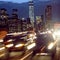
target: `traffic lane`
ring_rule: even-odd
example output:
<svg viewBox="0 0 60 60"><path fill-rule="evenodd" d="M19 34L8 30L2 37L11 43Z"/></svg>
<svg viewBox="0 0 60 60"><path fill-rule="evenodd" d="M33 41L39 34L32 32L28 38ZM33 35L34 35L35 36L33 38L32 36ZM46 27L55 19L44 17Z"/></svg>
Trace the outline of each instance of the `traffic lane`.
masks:
<svg viewBox="0 0 60 60"><path fill-rule="evenodd" d="M23 53L18 52L14 53L15 52L10 53L10 57L9 60L24 60L32 54L32 51L25 51L27 52L23 54Z"/></svg>
<svg viewBox="0 0 60 60"><path fill-rule="evenodd" d="M52 60L52 57L49 55L35 55L33 58L32 55L31 55L25 59L23 60Z"/></svg>
<svg viewBox="0 0 60 60"><path fill-rule="evenodd" d="M51 57L52 56L36 56L32 59L35 60L52 60Z"/></svg>
<svg viewBox="0 0 60 60"><path fill-rule="evenodd" d="M10 51L8 60L16 60L20 59L23 53L23 51L18 51L20 52L14 51L16 52L11 52Z"/></svg>
<svg viewBox="0 0 60 60"><path fill-rule="evenodd" d="M20 55L19 57L18 55L11 58L9 59L12 60L52 60L52 59L51 55L38 55L41 53L34 55L36 56L32 56L32 53L34 52L31 52L27 53L23 55L22 54L22 59Z"/></svg>
<svg viewBox="0 0 60 60"><path fill-rule="evenodd" d="M36 57L36 55L37 53L40 53L39 50L36 51L35 49L35 52L32 51L32 53L30 52L25 55L24 57L22 57L22 59L19 60L33 60L33 59L36 60L36 59L39 59L37 58L38 56ZM51 53L47 53L50 54L49 56L47 56L47 58L46 58L48 60L49 59L49 60L52 60L52 56ZM43 50L44 50L45 47L41 49L42 52L44 52ZM50 55L51 59L48 58ZM44 58L43 60L45 59L45 57L43 57ZM46 56L45 54L44 56ZM41 57L40 55L39 57ZM30 53L31 53L31 54ZM36 57L36 58L35 57ZM35 58L35 59L34 58ZM40 58L39 58L40 59Z"/></svg>
<svg viewBox="0 0 60 60"><path fill-rule="evenodd" d="M60 60L60 48L57 47L56 49L56 53L54 59L55 60Z"/></svg>

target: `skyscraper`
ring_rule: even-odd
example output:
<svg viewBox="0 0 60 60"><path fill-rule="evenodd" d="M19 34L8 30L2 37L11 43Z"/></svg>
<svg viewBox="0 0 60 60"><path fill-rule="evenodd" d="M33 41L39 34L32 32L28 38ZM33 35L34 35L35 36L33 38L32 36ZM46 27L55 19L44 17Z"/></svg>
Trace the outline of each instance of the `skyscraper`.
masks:
<svg viewBox="0 0 60 60"><path fill-rule="evenodd" d="M12 12L12 17L8 20L9 32L9 33L18 32L18 20L17 9L13 9Z"/></svg>
<svg viewBox="0 0 60 60"><path fill-rule="evenodd" d="M22 18L21 26L22 30L22 31L26 31L27 29L27 20L26 20Z"/></svg>
<svg viewBox="0 0 60 60"><path fill-rule="evenodd" d="M0 11L0 25L4 25L7 24L8 19L9 15L7 14L7 10L5 8L1 8Z"/></svg>
<svg viewBox="0 0 60 60"><path fill-rule="evenodd" d="M46 9L45 10L45 16L46 24L46 28L49 28L47 29L51 28L52 22L52 6L51 5L47 5Z"/></svg>
<svg viewBox="0 0 60 60"><path fill-rule="evenodd" d="M34 27L34 5L33 0L30 0L29 3L29 17L31 21L32 26Z"/></svg>

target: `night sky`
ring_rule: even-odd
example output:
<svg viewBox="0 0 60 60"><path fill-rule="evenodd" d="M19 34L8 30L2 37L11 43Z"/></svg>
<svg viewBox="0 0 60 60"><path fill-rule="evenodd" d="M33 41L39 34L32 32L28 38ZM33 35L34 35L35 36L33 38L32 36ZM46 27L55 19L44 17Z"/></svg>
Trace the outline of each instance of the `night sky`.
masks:
<svg viewBox="0 0 60 60"><path fill-rule="evenodd" d="M46 1L53 2L51 4L52 5L52 19L54 23L55 21L60 21L60 0L33 0L37 2L35 4L36 5L35 8L37 8L35 10L36 11L36 15L41 15L41 14L44 14L44 9L46 8L44 6L47 5L45 4L46 3ZM7 8L8 10L10 10L10 8L12 9L12 8L17 8L19 10L19 12L21 12L21 13L19 13L19 15L20 17L28 17L28 4L22 4L20 5L20 4L16 4L14 5L14 3L22 3L25 2L25 3L31 0L0 0L0 1L14 2L13 4L11 3L10 5L9 3L0 2L0 8L3 7ZM41 4L39 1L42 1L45 2L44 4ZM37 10L39 11L37 12ZM21 11L23 11L22 13ZM40 7L40 10L39 7ZM49 4L47 3L47 4ZM39 6L39 5L41 5ZM12 13L10 12L10 13ZM38 1L38 2L37 1ZM45 4L45 5L44 4ZM26 13L27 13L27 14Z"/></svg>
<svg viewBox="0 0 60 60"><path fill-rule="evenodd" d="M0 0L1 1L5 1L17 3L21 3L31 1L29 0ZM50 1L48 0L38 0L41 1Z"/></svg>

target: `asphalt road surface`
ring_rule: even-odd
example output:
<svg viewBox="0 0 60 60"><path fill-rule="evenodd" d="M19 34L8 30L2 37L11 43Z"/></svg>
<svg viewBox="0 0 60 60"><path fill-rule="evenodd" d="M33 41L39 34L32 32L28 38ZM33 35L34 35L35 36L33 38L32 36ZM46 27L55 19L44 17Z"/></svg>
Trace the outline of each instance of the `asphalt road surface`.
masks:
<svg viewBox="0 0 60 60"><path fill-rule="evenodd" d="M37 54L39 55L36 54L36 55L32 57L32 52L29 53L24 55L22 55L22 59L19 53L18 55L13 54L14 56L8 60L52 60L52 59L53 58L49 55L41 55ZM55 60L57 59L53 59L54 60ZM17 53L16 52L16 54L17 54ZM12 56L12 55L11 54L11 56Z"/></svg>
<svg viewBox="0 0 60 60"><path fill-rule="evenodd" d="M35 55L32 59L30 55L28 58L24 59L25 60L52 60L51 56L49 55Z"/></svg>

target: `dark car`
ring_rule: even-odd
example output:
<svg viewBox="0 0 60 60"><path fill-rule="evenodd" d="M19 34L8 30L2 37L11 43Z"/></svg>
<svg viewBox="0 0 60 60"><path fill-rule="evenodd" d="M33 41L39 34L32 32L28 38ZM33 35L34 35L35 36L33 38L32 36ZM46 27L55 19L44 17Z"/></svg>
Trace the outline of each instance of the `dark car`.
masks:
<svg viewBox="0 0 60 60"><path fill-rule="evenodd" d="M44 34L37 34L36 46L33 52L33 56L34 55L38 53L47 53L52 55L50 56L54 56L56 51L56 45L54 46L52 47L54 48L48 49L48 45L51 43L54 43L54 39L52 35L48 33Z"/></svg>

